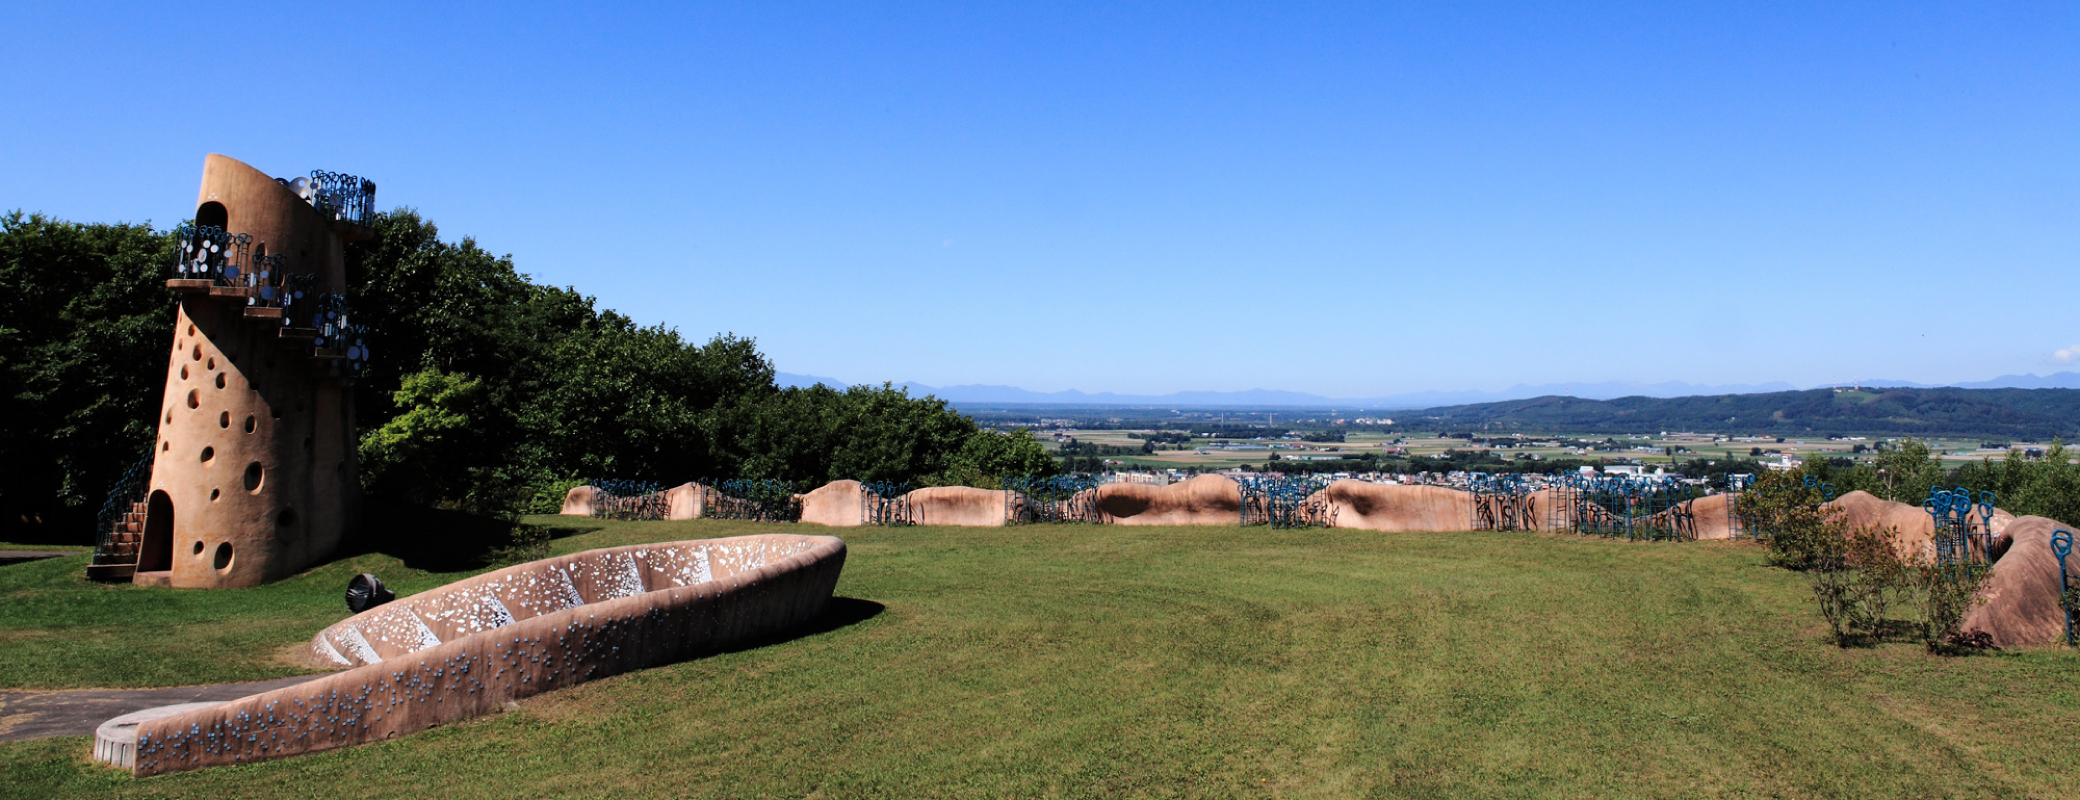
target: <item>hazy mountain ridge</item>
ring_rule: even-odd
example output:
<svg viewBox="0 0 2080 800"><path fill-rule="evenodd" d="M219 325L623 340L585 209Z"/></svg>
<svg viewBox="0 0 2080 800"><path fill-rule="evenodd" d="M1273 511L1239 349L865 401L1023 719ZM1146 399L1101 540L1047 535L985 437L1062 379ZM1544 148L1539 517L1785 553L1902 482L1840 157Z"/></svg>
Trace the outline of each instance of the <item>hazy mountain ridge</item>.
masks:
<svg viewBox="0 0 2080 800"><path fill-rule="evenodd" d="M1786 392L1666 398L1630 397L1602 400L1554 396L1417 410L1396 417L1414 427L1458 430L1603 433L1612 434L1677 431L1795 436L1851 435L1982 436L1991 439L2043 441L2057 436L2071 440L2080 429L2080 392L2072 389L1866 387L1864 391L1838 391L1826 388Z"/></svg>
<svg viewBox="0 0 2080 800"><path fill-rule="evenodd" d="M1418 409L1561 396L1593 400L1612 400L1625 397L1668 398L1775 393L1801 390L1785 381L1760 384L1706 385L1672 382L1608 382L1517 385L1501 391L1426 391L1367 398L1335 398L1300 392L1258 389L1231 392L1188 391L1159 395L1140 395L1081 391L1039 392L1011 386L989 385L962 385L937 387L911 382L895 384L917 394L930 394L957 404L967 403L1227 407L1272 407ZM2048 375L2005 375L1991 380L1953 384L1956 389L1999 389L2080 388L2080 372L2061 372ZM777 373L780 386L807 386L821 383L840 389L848 384L834 379L789 373ZM1893 380L1860 381L1863 387L1940 388L1936 385Z"/></svg>

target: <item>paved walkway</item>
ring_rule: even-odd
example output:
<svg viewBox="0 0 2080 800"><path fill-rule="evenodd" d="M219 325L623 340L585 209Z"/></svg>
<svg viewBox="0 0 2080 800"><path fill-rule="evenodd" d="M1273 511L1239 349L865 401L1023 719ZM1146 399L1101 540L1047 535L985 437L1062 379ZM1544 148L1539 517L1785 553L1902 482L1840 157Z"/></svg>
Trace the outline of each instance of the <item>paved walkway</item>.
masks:
<svg viewBox="0 0 2080 800"><path fill-rule="evenodd" d="M179 703L234 700L250 695L307 682L331 673L321 673L253 682L132 690L95 689L51 691L0 690L0 742L58 736L92 735L101 723L118 716L148 708Z"/></svg>
<svg viewBox="0 0 2080 800"><path fill-rule="evenodd" d="M8 550L0 549L0 565L6 565L42 559L77 555L89 552L84 550Z"/></svg>

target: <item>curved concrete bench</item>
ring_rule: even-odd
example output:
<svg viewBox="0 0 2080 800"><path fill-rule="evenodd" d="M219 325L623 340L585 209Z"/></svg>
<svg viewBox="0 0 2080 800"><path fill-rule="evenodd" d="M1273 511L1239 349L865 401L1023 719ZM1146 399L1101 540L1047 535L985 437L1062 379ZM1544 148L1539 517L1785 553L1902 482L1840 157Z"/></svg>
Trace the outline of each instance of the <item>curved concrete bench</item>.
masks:
<svg viewBox="0 0 2080 800"><path fill-rule="evenodd" d="M133 773L140 776L282 757L393 737L497 710L505 702L619 673L683 660L785 630L823 612L844 564L846 545L836 537L770 534L601 549L501 569L392 602L330 626L312 639L312 651L326 661L355 668L313 681L186 713L144 721L139 725Z"/></svg>

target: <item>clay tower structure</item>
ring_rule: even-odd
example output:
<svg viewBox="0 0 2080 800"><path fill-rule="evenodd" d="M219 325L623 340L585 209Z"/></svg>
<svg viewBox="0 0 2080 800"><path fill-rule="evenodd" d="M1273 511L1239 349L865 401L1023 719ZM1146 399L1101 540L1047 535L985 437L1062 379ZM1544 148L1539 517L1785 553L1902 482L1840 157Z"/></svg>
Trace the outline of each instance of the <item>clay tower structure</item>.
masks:
<svg viewBox="0 0 2080 800"><path fill-rule="evenodd" d="M291 181L275 179L235 159L207 155L193 224L180 230L181 261L167 286L180 294L133 579L135 583L200 588L247 587L279 579L331 557L356 519L359 503L355 421L350 385L367 355L358 330L346 321L343 244L372 235L365 225L375 186L356 177L323 172Z"/></svg>

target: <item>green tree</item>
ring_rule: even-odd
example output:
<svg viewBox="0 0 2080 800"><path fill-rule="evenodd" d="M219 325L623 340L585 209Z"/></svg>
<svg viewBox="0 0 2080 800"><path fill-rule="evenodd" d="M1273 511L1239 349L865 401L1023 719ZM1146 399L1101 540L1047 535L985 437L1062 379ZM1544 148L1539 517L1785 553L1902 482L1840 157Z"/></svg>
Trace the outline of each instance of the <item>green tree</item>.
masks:
<svg viewBox="0 0 2080 800"><path fill-rule="evenodd" d="M470 454L499 449L494 437L509 426L497 422L504 415L490 403L490 393L481 378L429 368L405 377L393 400L399 411L380 427L364 433L359 447L364 484L382 495L428 505L455 505L471 511L503 511L506 493L521 476L504 473Z"/></svg>
<svg viewBox="0 0 2080 800"><path fill-rule="evenodd" d="M1917 439L1909 438L1880 454L1876 459L1876 480L1883 490L1873 492L1886 499L1918 505L1928 497L1930 489L1941 484L1945 478L1940 464L1926 443Z"/></svg>
<svg viewBox="0 0 2080 800"><path fill-rule="evenodd" d="M83 543L93 540L92 523L112 482L151 447L167 366L176 303L162 282L174 257L172 238L145 225L68 223L16 211L0 217L0 387L0 523L0 539Z"/></svg>

